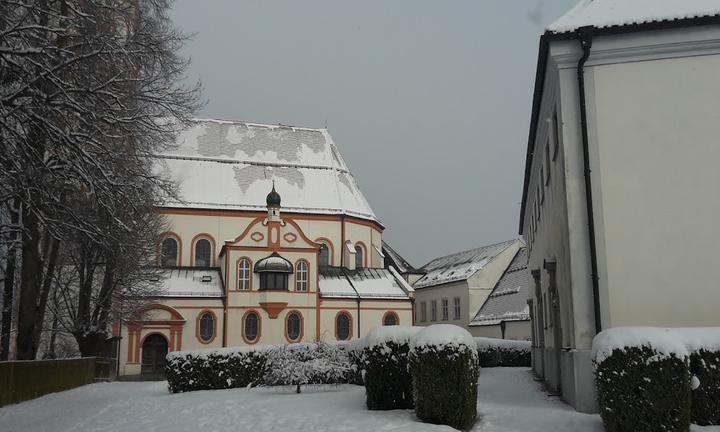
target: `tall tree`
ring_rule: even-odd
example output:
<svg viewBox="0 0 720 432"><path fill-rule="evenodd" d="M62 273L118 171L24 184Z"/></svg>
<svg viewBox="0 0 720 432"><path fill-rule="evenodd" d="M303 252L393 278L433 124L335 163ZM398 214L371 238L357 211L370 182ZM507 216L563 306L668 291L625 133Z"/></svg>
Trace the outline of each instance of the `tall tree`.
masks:
<svg viewBox="0 0 720 432"><path fill-rule="evenodd" d="M106 264L115 259L108 251L116 250L124 234L108 225L131 231L127 217L141 213L144 203L137 204L137 188L151 186L150 190L163 194L172 194L172 185L152 169L149 158L174 141L177 126L185 121L196 107L199 88L180 85L187 63L177 53L186 38L172 26L168 15L170 0L0 0L0 168L0 202L20 201L20 305L18 313L17 353L19 359L33 359L36 354L48 299L64 242L80 235L104 251ZM86 218L77 210L79 201L91 206L99 217ZM87 298L79 300L80 309L87 310Z"/></svg>

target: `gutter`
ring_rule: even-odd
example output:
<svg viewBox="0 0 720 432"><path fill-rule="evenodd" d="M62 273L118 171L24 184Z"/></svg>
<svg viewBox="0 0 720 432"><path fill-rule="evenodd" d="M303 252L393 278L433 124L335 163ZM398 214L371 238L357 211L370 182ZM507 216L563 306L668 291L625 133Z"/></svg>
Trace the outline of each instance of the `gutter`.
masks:
<svg viewBox="0 0 720 432"><path fill-rule="evenodd" d="M592 192L591 170L589 156L589 145L585 91L584 70L585 63L589 57L592 46L593 30L592 26L578 28L576 35L581 47L583 54L579 60L577 67L577 79L578 83L580 116L582 137L583 158L585 191L586 195L586 207L588 222L588 229L591 265L591 276L595 322L595 330L596 334L602 330L601 313L600 309L597 255Z"/></svg>

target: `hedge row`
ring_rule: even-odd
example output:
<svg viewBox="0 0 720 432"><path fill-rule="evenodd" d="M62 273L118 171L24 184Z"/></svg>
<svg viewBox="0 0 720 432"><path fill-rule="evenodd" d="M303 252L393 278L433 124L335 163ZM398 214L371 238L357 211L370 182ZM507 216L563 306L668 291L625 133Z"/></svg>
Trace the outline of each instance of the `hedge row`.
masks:
<svg viewBox="0 0 720 432"><path fill-rule="evenodd" d="M517 341L493 338L481 337L474 337L479 357L479 363L481 367L531 367L531 341Z"/></svg>
<svg viewBox="0 0 720 432"><path fill-rule="evenodd" d="M626 328L615 328L598 333L593 342L593 357L601 416L607 432L634 431L669 431L688 432L691 422L703 425L720 425L720 328L694 329Z"/></svg>
<svg viewBox="0 0 720 432"><path fill-rule="evenodd" d="M355 346L348 344L304 343L285 345L273 345L174 352L167 355L166 372L169 389L173 393L199 390L220 389L265 385L297 385L317 384L355 383L359 374L358 366L353 353Z"/></svg>

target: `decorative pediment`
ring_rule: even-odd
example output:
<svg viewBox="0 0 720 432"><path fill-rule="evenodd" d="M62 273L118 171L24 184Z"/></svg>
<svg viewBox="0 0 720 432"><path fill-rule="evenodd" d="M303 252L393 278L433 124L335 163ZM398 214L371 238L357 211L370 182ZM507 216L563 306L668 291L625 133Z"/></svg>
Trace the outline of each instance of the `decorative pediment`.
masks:
<svg viewBox="0 0 720 432"><path fill-rule="evenodd" d="M260 302L259 304L261 308L265 310L268 314L269 318L276 319L282 310L286 309L288 302Z"/></svg>

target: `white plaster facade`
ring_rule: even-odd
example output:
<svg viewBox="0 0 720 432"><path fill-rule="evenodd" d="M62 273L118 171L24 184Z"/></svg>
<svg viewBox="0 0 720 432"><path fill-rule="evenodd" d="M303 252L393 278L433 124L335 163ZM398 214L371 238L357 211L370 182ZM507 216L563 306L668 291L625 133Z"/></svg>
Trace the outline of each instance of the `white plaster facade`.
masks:
<svg viewBox="0 0 720 432"><path fill-rule="evenodd" d="M572 34L566 37L543 36L539 71L526 171L521 230L529 249L529 267L536 278L530 297L533 320L533 365L535 372L579 411L597 411L590 351L596 331L619 326L717 326L720 322L715 306L720 302L716 264L720 258L717 217L720 211L720 175L715 163L720 157L720 80L720 27L682 23L684 27L637 31L620 34L598 32L594 36L584 71L592 209L597 256L597 296L593 292L590 240L577 65L583 53L578 39Z"/></svg>

